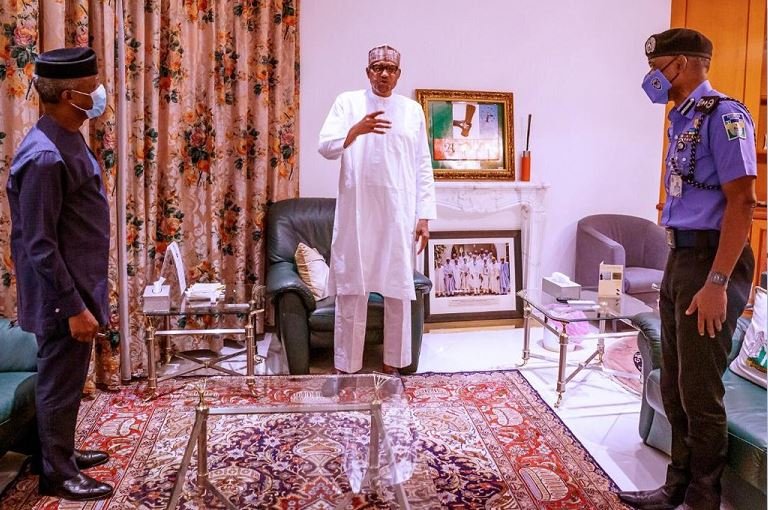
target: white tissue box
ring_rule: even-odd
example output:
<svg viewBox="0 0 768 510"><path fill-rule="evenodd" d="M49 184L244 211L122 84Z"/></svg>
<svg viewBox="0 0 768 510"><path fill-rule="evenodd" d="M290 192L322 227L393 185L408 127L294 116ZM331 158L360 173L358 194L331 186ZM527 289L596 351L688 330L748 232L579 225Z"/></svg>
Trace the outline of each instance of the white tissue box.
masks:
<svg viewBox="0 0 768 510"><path fill-rule="evenodd" d="M543 277L542 282L542 291L561 301L572 299L580 299L581 285L574 282L564 283L557 281L550 277Z"/></svg>
<svg viewBox="0 0 768 510"><path fill-rule="evenodd" d="M143 295L143 312L152 312L169 311L171 302L170 297L170 285L162 285L159 291L156 292L153 285L149 285L145 287Z"/></svg>

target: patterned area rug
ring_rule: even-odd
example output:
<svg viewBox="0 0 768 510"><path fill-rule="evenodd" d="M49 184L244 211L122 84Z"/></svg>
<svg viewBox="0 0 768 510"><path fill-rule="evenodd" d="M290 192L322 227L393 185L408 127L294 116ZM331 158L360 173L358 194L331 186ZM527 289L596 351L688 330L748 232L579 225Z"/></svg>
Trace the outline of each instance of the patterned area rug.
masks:
<svg viewBox="0 0 768 510"><path fill-rule="evenodd" d="M614 495L615 485L518 371L445 374L418 374L403 379L413 416L418 460L412 483L432 491L435 500L421 508L478 509L626 509ZM211 418L209 425L210 479L238 508L311 509L333 509L343 500L350 487L341 462L342 436L368 425L358 416L295 414L277 414ZM116 484L115 496L108 501L79 504L36 496L37 477L24 472L0 499L3 510L160 509L166 506L193 421L195 397L190 391L180 391L146 403L138 396L136 383L117 393L103 393L82 405L76 440L81 447L107 449L113 454L110 463L90 470L92 476ZM311 399L300 377L272 376L271 389L251 398L242 391L215 394L216 406L266 405ZM195 496L193 490L195 467L194 457L179 509L225 508L209 495ZM386 500L365 492L353 498L345 508L358 509L392 508Z"/></svg>

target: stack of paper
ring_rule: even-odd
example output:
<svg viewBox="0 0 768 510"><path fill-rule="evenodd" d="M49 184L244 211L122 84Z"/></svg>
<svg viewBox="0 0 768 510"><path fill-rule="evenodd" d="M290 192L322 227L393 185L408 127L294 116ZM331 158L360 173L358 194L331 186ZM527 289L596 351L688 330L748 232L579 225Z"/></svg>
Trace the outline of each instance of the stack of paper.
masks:
<svg viewBox="0 0 768 510"><path fill-rule="evenodd" d="M186 295L188 301L206 301L215 302L224 296L225 285L218 283L195 283L185 291Z"/></svg>

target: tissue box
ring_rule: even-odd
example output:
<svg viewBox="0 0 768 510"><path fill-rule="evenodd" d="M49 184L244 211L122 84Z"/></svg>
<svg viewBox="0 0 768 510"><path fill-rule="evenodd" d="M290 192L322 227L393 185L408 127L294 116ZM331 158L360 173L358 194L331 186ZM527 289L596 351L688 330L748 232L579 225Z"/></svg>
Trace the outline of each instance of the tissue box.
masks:
<svg viewBox="0 0 768 510"><path fill-rule="evenodd" d="M572 299L580 299L581 285L573 282L566 284L554 280L550 277L543 277L542 282L542 291L561 301Z"/></svg>
<svg viewBox="0 0 768 510"><path fill-rule="evenodd" d="M145 287L143 295L143 312L156 312L169 311L171 302L170 297L170 285L162 285L160 291L156 292L153 285L149 285Z"/></svg>

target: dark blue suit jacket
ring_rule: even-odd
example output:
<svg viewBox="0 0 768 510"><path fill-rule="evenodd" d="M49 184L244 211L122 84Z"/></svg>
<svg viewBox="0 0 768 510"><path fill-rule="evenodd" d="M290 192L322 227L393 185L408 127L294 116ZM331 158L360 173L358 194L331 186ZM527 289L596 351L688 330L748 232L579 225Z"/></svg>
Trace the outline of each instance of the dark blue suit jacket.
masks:
<svg viewBox="0 0 768 510"><path fill-rule="evenodd" d="M12 164L7 189L12 221L11 248L17 280L18 318L21 328L41 336L49 335L59 322L79 313L87 307L102 326L108 324L108 260L110 227L109 210L98 163L80 133L67 131L48 116L43 116L27 134L19 147Z"/></svg>

